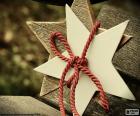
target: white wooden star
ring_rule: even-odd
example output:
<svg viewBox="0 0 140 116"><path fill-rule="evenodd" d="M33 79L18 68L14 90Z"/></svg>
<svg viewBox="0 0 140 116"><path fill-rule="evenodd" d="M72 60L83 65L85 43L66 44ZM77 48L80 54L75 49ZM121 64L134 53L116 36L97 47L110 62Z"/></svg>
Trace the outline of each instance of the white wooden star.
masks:
<svg viewBox="0 0 140 116"><path fill-rule="evenodd" d="M125 29L129 21L126 21L122 23L97 35L96 35L89 48L87 53L88 65L90 69L94 74L100 81L105 91L106 92L110 94L128 99L133 100L135 100L135 98L123 80L114 67L112 63L112 59L115 52L121 39ZM90 33L87 29L82 23L76 16L67 4L66 6L66 18L67 32L67 36L68 42L73 52L76 56L81 56L84 46L88 38ZM77 111L78 111L80 115L82 115L92 97L97 90L96 86L93 83L87 76L82 73L80 73L80 77L79 82L76 89L75 99ZM60 79L62 73L67 63L63 61L57 57L54 57L54 58L34 69L37 71L47 75L55 77L59 79ZM66 81L73 71L73 69L71 69L69 73L68 75L67 73ZM69 57L67 51L62 54L68 57Z"/></svg>

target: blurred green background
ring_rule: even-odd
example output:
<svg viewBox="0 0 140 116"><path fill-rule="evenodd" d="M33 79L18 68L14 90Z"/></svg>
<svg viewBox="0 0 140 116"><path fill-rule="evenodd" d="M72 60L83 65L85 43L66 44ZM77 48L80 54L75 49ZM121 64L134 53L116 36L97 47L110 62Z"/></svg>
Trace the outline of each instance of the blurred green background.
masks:
<svg viewBox="0 0 140 116"><path fill-rule="evenodd" d="M6 0L0 2L0 95L27 95L36 96L39 94L43 77L44 76L34 71L32 69L43 63L47 61L48 55L47 51L45 49L37 39L33 36L31 31L29 29L26 24L26 21L31 21L29 20L38 21L59 21L63 19L64 19L65 15L64 7L60 6L56 6L48 5L30 0ZM98 12L101 6L101 5L97 5L93 8Z"/></svg>

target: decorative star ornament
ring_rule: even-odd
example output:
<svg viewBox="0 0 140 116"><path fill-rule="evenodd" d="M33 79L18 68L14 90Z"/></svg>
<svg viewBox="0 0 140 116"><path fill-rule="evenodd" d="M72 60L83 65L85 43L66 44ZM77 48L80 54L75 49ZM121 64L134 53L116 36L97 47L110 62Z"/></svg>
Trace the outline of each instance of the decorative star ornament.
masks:
<svg viewBox="0 0 140 116"><path fill-rule="evenodd" d="M54 57L55 56L51 50L49 40L51 32L58 32L56 31L62 32L65 37L66 35L66 26L65 22L66 22L65 20L61 22L54 22L40 21L42 22L36 21L27 21L27 24L30 29L36 37L42 44L49 54L49 58L48 60ZM90 0L74 0L71 6L71 7L72 10L75 14L85 26L89 31L91 30L93 26L95 21L94 10L92 7L91 3L90 5ZM44 75L44 77L40 93L40 96L45 96L49 94L53 90L55 90L59 88L58 85L53 84L51 87L46 87L47 81L49 80L50 76L46 75ZM119 44L117 51L130 40L132 36L124 34L122 38L120 43ZM58 47L61 52L63 52L65 50L63 46L63 45L58 42L57 43ZM107 29L99 28L99 34ZM59 81L54 79L53 82L55 81L56 83Z"/></svg>
<svg viewBox="0 0 140 116"><path fill-rule="evenodd" d="M95 36L95 37L88 50L86 58L88 59L88 66L90 69L94 74L100 81L103 87L104 91L110 94L124 98L132 100L136 100L134 96L125 83L114 67L112 63L112 59L115 52L120 42L127 25L129 21L126 21L122 23ZM68 5L66 5L66 16L67 36L68 42L72 50L76 56L80 56L84 47L85 44L90 33L80 20L77 17ZM80 115L82 115L86 108L89 102L94 94L98 89L96 87L88 77L82 73L80 73L80 78L78 84L76 88L75 96L76 108ZM37 71L50 76L60 79L62 73L67 63L63 61L57 57L54 57L47 62L43 64L36 68L34 69ZM67 75L66 80L67 80L70 75L71 75L73 71L72 67L71 69ZM68 53L65 52L62 54L68 57Z"/></svg>

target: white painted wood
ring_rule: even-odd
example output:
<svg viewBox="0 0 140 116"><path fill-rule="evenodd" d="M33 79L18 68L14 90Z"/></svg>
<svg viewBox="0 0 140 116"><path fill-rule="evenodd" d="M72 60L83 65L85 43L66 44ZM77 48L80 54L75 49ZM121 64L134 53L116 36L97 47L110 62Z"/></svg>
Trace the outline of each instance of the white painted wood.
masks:
<svg viewBox="0 0 140 116"><path fill-rule="evenodd" d="M112 63L112 59L124 32L129 21L126 21L122 23L105 31L100 34L96 35L94 39L91 44L87 54L88 63L90 70L97 76L100 81L105 91L106 92L113 95L132 100L136 100L134 96L125 83L114 67ZM67 32L68 42L71 47L71 48L75 55L80 56L83 50L85 44L88 38L90 33L82 23L76 16L72 11L68 5L66 5L66 16ZM97 89L95 85L88 77L81 72L80 75L80 79L76 89L76 94L75 99L76 103L76 107L80 115L82 115L86 108L93 95ZM57 57L56 57L36 68L35 69L35 70L44 74L52 76L57 78L60 79L62 73L67 63L63 61ZM71 70L67 75L67 79L73 71ZM68 57L69 57L67 53L67 52L62 53Z"/></svg>

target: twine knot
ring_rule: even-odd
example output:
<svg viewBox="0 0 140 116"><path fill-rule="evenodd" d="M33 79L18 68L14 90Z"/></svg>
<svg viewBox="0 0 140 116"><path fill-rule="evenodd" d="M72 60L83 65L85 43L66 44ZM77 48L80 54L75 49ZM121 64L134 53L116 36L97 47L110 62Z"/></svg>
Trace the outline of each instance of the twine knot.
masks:
<svg viewBox="0 0 140 116"><path fill-rule="evenodd" d="M77 56L74 55L68 43L66 38L64 38L62 34L59 32L55 32L51 34L50 40L50 44L51 48L55 55L59 57L62 60L66 62L67 62L67 64L62 74L61 78L59 82L59 105L61 113L62 116L66 116L65 111L63 100L63 87L65 80L66 75L72 66L73 70L74 68L74 73L72 75L68 80L66 83L68 85L66 86L70 88L70 105L72 112L74 116L80 116L76 109L75 102L75 90L78 83L79 77L79 73L80 71L87 75L94 83L97 87L100 95L100 102L103 108L107 111L109 110L109 105L105 95L105 93L100 82L96 76L92 73L88 67L88 61L86 57L86 54L91 42L93 42L92 41L97 30L100 26L100 23L98 22L96 22L93 28L85 45L83 51L81 55L81 57ZM56 38L60 40L61 44L62 43L69 54L70 58L68 58L61 54L59 50L56 48L55 41L54 41Z"/></svg>
<svg viewBox="0 0 140 116"><path fill-rule="evenodd" d="M76 56L72 58L73 64L72 62L72 67L76 66L80 67L78 66L87 66L88 64L88 62L87 58L83 57L83 58L78 57L80 56Z"/></svg>
<svg viewBox="0 0 140 116"><path fill-rule="evenodd" d="M87 66L88 62L86 58L85 57L81 58L78 56L74 56L71 60L71 67L75 68L74 67L76 68L77 66L78 71L80 71L80 67L83 66L83 67ZM70 88L72 84L72 82L76 77L76 80L78 80L78 76L73 76L70 78L69 79L66 83L68 88Z"/></svg>

